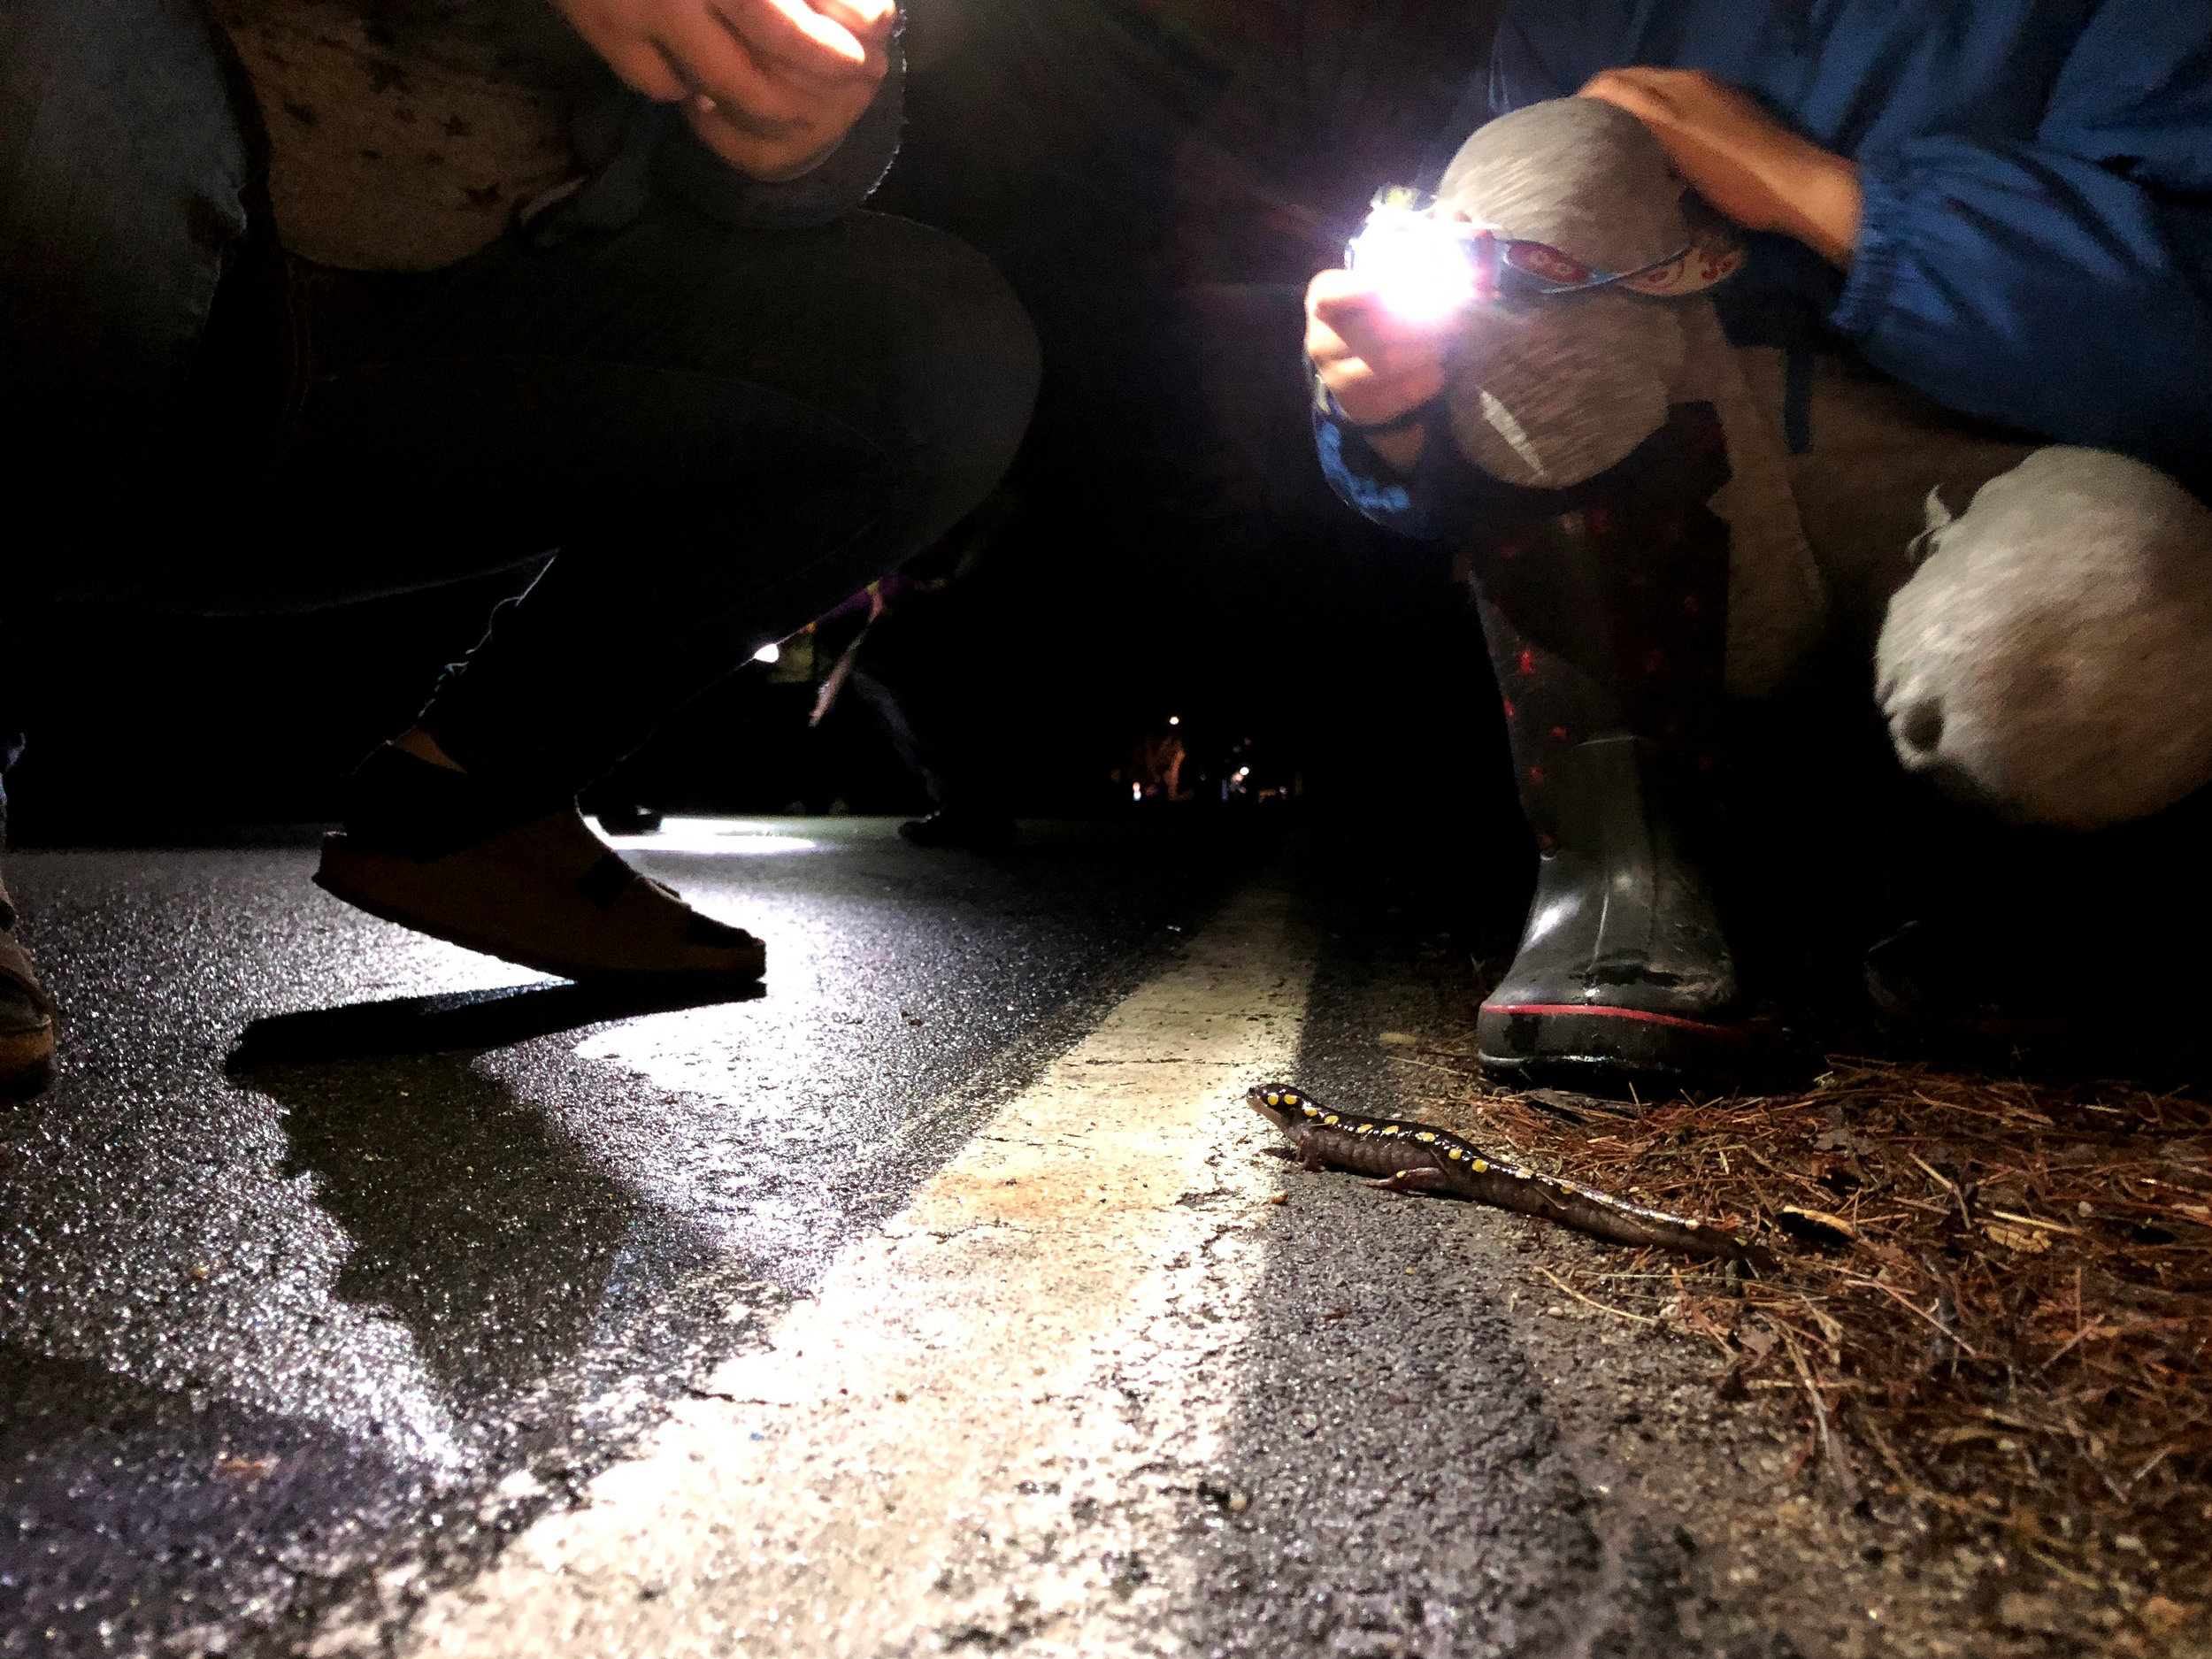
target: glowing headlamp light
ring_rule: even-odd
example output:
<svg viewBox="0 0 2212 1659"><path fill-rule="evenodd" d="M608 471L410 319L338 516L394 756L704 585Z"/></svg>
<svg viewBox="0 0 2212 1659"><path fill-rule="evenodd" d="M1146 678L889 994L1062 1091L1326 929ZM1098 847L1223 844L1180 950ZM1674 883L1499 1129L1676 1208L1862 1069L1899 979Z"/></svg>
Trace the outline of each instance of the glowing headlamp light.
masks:
<svg viewBox="0 0 2212 1659"><path fill-rule="evenodd" d="M1464 221L1435 218L1430 198L1404 187L1386 187L1377 193L1362 229L1347 248L1347 267L1367 280L1386 309L1410 320L1438 319L1496 292L1496 240L1489 231Z"/></svg>
<svg viewBox="0 0 2212 1659"><path fill-rule="evenodd" d="M1348 268L1365 277L1386 309L1410 320L1440 320L1465 305L1498 297L1502 288L1521 297L1571 295L1613 286L1645 296L1667 297L1702 291L1726 279L1744 263L1743 250L1724 241L1704 247L1688 243L1648 264L1620 273L1594 269L1571 255L1540 242L1502 236L1494 227L1435 217L1433 199L1407 187L1389 186L1377 192L1363 229L1347 248Z"/></svg>

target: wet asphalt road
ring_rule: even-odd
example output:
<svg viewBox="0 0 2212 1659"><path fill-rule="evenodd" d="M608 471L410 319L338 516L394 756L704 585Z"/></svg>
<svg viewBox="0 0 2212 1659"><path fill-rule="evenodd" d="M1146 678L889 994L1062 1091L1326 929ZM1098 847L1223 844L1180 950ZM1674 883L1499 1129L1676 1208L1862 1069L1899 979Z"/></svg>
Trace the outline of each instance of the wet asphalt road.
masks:
<svg viewBox="0 0 2212 1659"><path fill-rule="evenodd" d="M893 1210L990 1105L1022 1083L1205 917L1248 852L1044 833L1025 852L989 860L910 850L876 821L676 824L649 843L644 867L769 940L772 979L757 1001L637 1013L375 921L313 890L306 845L235 850L18 853L9 866L32 941L69 1017L62 1083L0 1121L0 1652L290 1651L318 1614L396 1560L426 1563L432 1580L464 1576L516 1527L581 1484L694 1378L808 1285L841 1241Z"/></svg>
<svg viewBox="0 0 2212 1659"><path fill-rule="evenodd" d="M1035 830L1022 851L990 858L909 849L879 821L687 822L625 851L771 945L766 995L729 1005L628 1009L380 924L313 890L307 841L230 849L17 854L9 873L70 1022L64 1081L43 1100L0 1111L0 1654L405 1652L406 1614L336 1649L329 1632L367 1603L402 1608L472 1584L531 1523L563 1509L734 1355L759 1348L844 1247L872 1236L972 1134L1263 869L1289 870L1317 953L1297 1070L1316 1094L1406 1110L1425 1075L1398 1033L1449 1029L1455 991L1426 964L1469 950L1436 911L1388 910L1338 856L1294 856L1256 839ZM1158 1650L1216 1655L1789 1654L1762 1600L1724 1609L1676 1511L1623 1502L1614 1486L1663 1467L1725 1488L1773 1459L1755 1422L1717 1426L1701 1371L1611 1326L1532 1320L1530 1253L1597 1248L1465 1205L1381 1198L1346 1178L1283 1168L1233 1367L1192 1381L1221 1425L1210 1473L1158 1478L1177 1517L1135 1555L1102 1559L1114 1594L1174 1583L1154 1618ZM1764 1486L1722 1522L1759 1539Z"/></svg>
<svg viewBox="0 0 2212 1659"><path fill-rule="evenodd" d="M1569 1424L1574 1395L1594 1384L1612 1408L1617 1384L1641 1392L1673 1383L1668 1366L1570 1340L1548 1342L1508 1305L1534 1237L1571 1253L1587 1242L1465 1204L1383 1197L1339 1174L1285 1169L1287 1207L1252 1302L1257 1313L1217 1481L1251 1501L1197 1533L1197 1588L1187 1617L1199 1650L1220 1659L1314 1653L1359 1657L1617 1654L1649 1659L1706 1651L1678 1630L1683 1554L1670 1525L1604 1513L1608 1474ZM1430 925L1321 900L1326 929L1301 1046L1298 1074L1316 1098L1424 1116L1409 1094L1406 1048L1378 1044L1378 1033L1432 1033L1459 1014L1423 967L1455 948Z"/></svg>

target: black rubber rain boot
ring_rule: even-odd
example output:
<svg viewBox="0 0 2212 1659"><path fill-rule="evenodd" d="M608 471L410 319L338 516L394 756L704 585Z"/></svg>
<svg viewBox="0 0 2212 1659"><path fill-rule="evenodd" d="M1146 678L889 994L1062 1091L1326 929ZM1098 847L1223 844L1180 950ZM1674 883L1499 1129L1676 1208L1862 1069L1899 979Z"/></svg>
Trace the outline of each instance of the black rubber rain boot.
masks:
<svg viewBox="0 0 2212 1659"><path fill-rule="evenodd" d="M1523 807L1540 845L1539 884L1515 962L1479 1010L1479 1050L1486 1069L1503 1079L1617 1096L1729 1081L1747 1058L1734 965L1701 861L1717 833L1728 564L1728 527L1703 504L1727 478L1724 441L1709 405L1677 405L1667 426L1619 466L1585 486L1534 498L1547 516L1523 518L1472 550L1474 588L1505 706Z"/></svg>

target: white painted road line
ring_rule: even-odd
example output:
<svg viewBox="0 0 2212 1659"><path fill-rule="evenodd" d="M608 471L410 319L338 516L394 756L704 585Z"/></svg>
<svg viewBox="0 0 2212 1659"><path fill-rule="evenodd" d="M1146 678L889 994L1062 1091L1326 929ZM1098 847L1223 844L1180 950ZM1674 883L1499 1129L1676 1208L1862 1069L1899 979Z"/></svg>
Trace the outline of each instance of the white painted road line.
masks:
<svg viewBox="0 0 2212 1659"><path fill-rule="evenodd" d="M596 1479L582 1509L542 1518L477 1581L428 1602L415 1624L419 1652L460 1655L881 1655L1021 1635L1031 1655L1163 1652L1156 1613L1179 1594L1169 1520L1216 1452L1273 1179L1258 1153L1274 1136L1239 1097L1294 1060L1313 966L1281 893L1257 887L1238 896L1177 958L997 1115L883 1233L843 1254L812 1299L793 1307L764 1350L733 1360L657 1433L645 1455Z"/></svg>

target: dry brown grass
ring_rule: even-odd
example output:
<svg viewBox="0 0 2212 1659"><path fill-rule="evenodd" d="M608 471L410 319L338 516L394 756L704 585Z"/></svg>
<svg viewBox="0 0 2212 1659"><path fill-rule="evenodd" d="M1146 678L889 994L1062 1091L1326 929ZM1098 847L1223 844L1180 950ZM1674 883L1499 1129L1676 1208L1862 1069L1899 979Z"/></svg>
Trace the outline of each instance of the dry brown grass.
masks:
<svg viewBox="0 0 2212 1659"><path fill-rule="evenodd" d="M2212 1402L2205 1394L2212 1331L2212 1105L2124 1085L2045 1087L1872 1060L1837 1059L1812 1091L1790 1096L1661 1103L1633 1115L1587 1102L1500 1093L1484 1087L1463 1051L1431 1048L1420 1057L1439 1069L1438 1114L1471 1138L1514 1148L1538 1165L1679 1212L1730 1223L1777 1246L1780 1270L1759 1278L1651 1254L1614 1256L1562 1281L1573 1294L1710 1342L1723 1396L1769 1393L1802 1425L1799 1472L1832 1481L1843 1501L1924 1523L1930 1540L2005 1541L2031 1571L1991 1614L2005 1625L2128 1652L2204 1652L2212 1580Z"/></svg>

